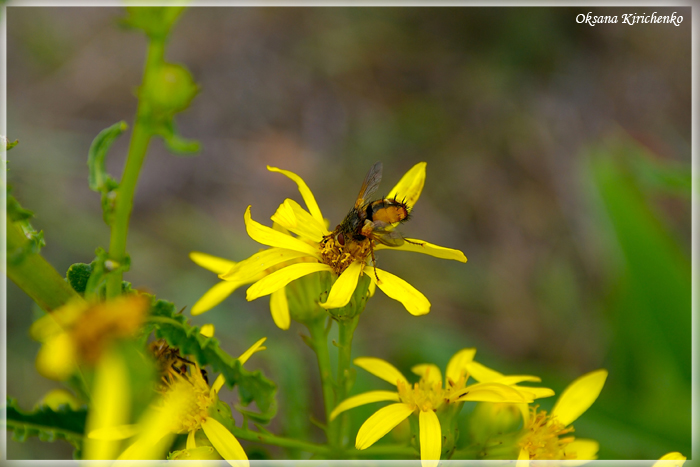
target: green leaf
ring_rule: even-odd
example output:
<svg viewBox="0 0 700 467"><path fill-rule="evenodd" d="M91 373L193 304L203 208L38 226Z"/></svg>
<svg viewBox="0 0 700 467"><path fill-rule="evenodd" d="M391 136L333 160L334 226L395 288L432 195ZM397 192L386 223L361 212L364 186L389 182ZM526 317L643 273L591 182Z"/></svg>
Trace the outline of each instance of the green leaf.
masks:
<svg viewBox="0 0 700 467"><path fill-rule="evenodd" d="M109 226L111 223L116 199L118 183L106 173L105 162L106 155L109 149L118 136L122 134L128 127L128 126L123 120L101 131L93 141L89 150L88 160L89 174L88 180L90 188L94 191L101 193L101 202L104 220Z"/></svg>
<svg viewBox="0 0 700 467"><path fill-rule="evenodd" d="M15 147L15 146L19 144L19 141L17 140L13 141L15 142L10 142L7 138L3 138L5 139L6 149L6 151L8 151Z"/></svg>
<svg viewBox="0 0 700 467"><path fill-rule="evenodd" d="M173 153L177 155L182 155L186 156L195 154L201 150L201 145L199 141L192 139L185 139L179 135L172 119L161 125L157 133L162 137L167 148Z"/></svg>
<svg viewBox="0 0 700 467"><path fill-rule="evenodd" d="M19 408L15 399L7 398L7 429L13 432L13 440L22 442L31 436L37 436L43 441L53 442L60 439L65 440L72 444L79 453L82 446L83 436L87 414L87 409L72 410L68 405L61 406L55 411L46 405L40 406L31 412L24 412Z"/></svg>
<svg viewBox="0 0 700 467"><path fill-rule="evenodd" d="M177 313L173 304L162 300L157 300L152 307L150 321L155 328L155 337L165 339L170 346L178 348L182 354L191 356L200 366L211 365L212 369L223 374L229 387L238 386L241 403L246 406L254 401L261 413L255 413L256 419L268 421L273 417L276 411L275 393L277 388L273 382L264 377L260 371L249 371L243 368L240 361L221 350L217 338L201 335L199 327L189 325L182 314Z"/></svg>
<svg viewBox="0 0 700 467"><path fill-rule="evenodd" d="M88 180L90 188L94 191L99 192L104 192L116 188L116 182L106 173L105 164L105 158L109 149L118 136L119 136L129 127L123 120L101 131L93 141L89 150L88 160L89 174Z"/></svg>
<svg viewBox="0 0 700 467"><path fill-rule="evenodd" d="M13 222L19 222L28 220L34 216L33 212L22 208L18 201L12 196L8 194L7 197L7 215L9 220Z"/></svg>
<svg viewBox="0 0 700 467"><path fill-rule="evenodd" d="M92 264L76 263L70 266L66 274L66 278L73 289L80 294L84 294L89 279L92 272Z"/></svg>

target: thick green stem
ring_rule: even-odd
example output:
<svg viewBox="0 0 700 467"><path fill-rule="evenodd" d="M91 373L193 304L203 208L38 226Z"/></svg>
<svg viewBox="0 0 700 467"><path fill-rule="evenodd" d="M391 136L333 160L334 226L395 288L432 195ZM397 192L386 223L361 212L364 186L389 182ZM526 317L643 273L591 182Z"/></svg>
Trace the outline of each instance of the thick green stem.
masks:
<svg viewBox="0 0 700 467"><path fill-rule="evenodd" d="M144 99L140 99L134 124L124 171L118 188L110 240L109 257L118 269L107 277L107 298L113 298L121 294L122 270L118 267L126 261L126 243L130 217L133 206L133 200L139 176L153 132L150 107ZM153 75L163 63L164 47L164 39L150 39L142 85L145 86L153 79Z"/></svg>
<svg viewBox="0 0 700 467"><path fill-rule="evenodd" d="M327 428L327 438L333 446L335 438L332 428L335 424L330 423L330 415L334 407L335 395L327 338L327 331L324 324L325 318L321 318L307 324L310 334L312 347L317 357L318 365L321 379Z"/></svg>
<svg viewBox="0 0 700 467"><path fill-rule="evenodd" d="M266 433L256 432L241 428L236 427L232 427L231 432L236 438L259 442L282 447L296 449L312 453L323 455L327 457L331 452L331 447L298 440L281 437Z"/></svg>
<svg viewBox="0 0 700 467"><path fill-rule="evenodd" d="M44 310L48 312L60 307L72 299L82 299L64 279L40 254L28 254L17 264L7 264L8 277L14 282ZM11 252L23 247L28 241L20 227L7 219L7 251Z"/></svg>
<svg viewBox="0 0 700 467"><path fill-rule="evenodd" d="M339 333L338 352L339 350L338 364L336 406L346 399L352 383L350 372L351 355L353 335L359 321L359 314L351 318L338 320L339 329ZM349 433L349 418L347 413L343 413L335 422L339 424L337 445L345 446Z"/></svg>

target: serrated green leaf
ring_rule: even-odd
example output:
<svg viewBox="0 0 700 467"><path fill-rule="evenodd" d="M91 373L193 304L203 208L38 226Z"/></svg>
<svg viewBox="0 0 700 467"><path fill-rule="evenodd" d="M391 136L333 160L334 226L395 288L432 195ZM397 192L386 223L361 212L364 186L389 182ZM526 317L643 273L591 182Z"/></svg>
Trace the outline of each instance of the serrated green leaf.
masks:
<svg viewBox="0 0 700 467"><path fill-rule="evenodd" d="M12 398L7 398L7 429L13 432L13 440L22 442L31 436L37 436L43 441L65 440L72 444L77 450L81 450L87 414L87 409L72 410L68 405L61 406L56 411L45 405L40 406L33 411L29 412L22 411L18 406L16 400Z"/></svg>
<svg viewBox="0 0 700 467"><path fill-rule="evenodd" d="M256 419L268 421L273 417L276 411L275 393L277 388L273 382L264 377L260 371L249 371L243 368L239 360L229 355L220 348L217 338L203 336L200 332L200 328L187 324L184 316L175 312L174 304L159 299L154 303L149 320L155 328L155 337L165 339L168 344L179 349L182 354L191 356L200 366L211 365L212 369L223 374L227 385L231 388L238 386L241 403L246 406L254 401L261 413L255 413Z"/></svg>

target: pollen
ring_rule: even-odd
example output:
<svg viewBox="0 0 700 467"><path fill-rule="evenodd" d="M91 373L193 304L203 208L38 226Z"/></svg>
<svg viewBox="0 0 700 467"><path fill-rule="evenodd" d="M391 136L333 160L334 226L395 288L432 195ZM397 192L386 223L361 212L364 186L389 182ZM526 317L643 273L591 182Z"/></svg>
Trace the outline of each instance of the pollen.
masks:
<svg viewBox="0 0 700 467"><path fill-rule="evenodd" d="M338 240L340 234L336 231L328 235L324 236L319 245L323 263L331 267L336 275L340 275L344 271L355 261L365 262L371 251L371 239L366 239L359 242L351 239L345 239L342 245Z"/></svg>
<svg viewBox="0 0 700 467"><path fill-rule="evenodd" d="M574 431L573 426L566 427L554 417L547 415L547 411L538 411L536 406L531 409L531 416L525 428L527 432L520 442L521 448L528 451L531 460L563 460L576 459L576 454L572 452L566 453L565 450L566 446L574 440L574 436L560 437Z"/></svg>
<svg viewBox="0 0 700 467"><path fill-rule="evenodd" d="M172 421L172 431L176 433L186 433L198 430L209 415L210 408L215 404L217 396L204 380L198 370L189 375L184 376L176 374L172 383L164 394L164 409L179 414Z"/></svg>
<svg viewBox="0 0 700 467"><path fill-rule="evenodd" d="M401 402L412 405L418 410L425 411L436 410L441 407L446 400L446 391L443 389L441 381L429 381L422 377L420 381L412 385L399 381L397 385L398 392Z"/></svg>

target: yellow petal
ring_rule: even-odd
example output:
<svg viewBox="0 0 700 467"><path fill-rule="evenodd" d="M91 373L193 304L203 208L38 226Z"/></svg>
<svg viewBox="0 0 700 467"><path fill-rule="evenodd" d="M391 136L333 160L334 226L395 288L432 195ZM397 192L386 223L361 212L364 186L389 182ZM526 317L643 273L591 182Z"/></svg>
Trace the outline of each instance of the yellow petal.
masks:
<svg viewBox="0 0 700 467"><path fill-rule="evenodd" d="M359 430L356 439L356 448L360 450L366 449L376 442L409 416L414 410L413 406L402 403L399 403L390 405L379 410L368 419L364 423Z"/></svg>
<svg viewBox="0 0 700 467"><path fill-rule="evenodd" d="M368 292L368 294L370 298L373 297L376 291L376 283L373 281L371 281L369 285Z"/></svg>
<svg viewBox="0 0 700 467"><path fill-rule="evenodd" d="M209 417L205 421L201 426L210 442L220 455L231 465L235 467L249 467L247 455L238 441L220 422L213 418Z"/></svg>
<svg viewBox="0 0 700 467"><path fill-rule="evenodd" d="M131 402L129 384L129 375L127 367L121 355L115 352L105 352L100 359L95 370L95 379L93 384L91 405L88 418L86 422L86 432L90 433L94 431L124 425L129 421L131 409ZM115 459L119 451L120 441L102 440L87 438L84 444L84 459L103 460Z"/></svg>
<svg viewBox="0 0 700 467"><path fill-rule="evenodd" d="M399 397L397 392L387 391L371 391L365 393L350 397L341 402L330 414L330 421L333 421L339 414L343 412L359 406L381 401L390 401L399 402Z"/></svg>
<svg viewBox="0 0 700 467"><path fill-rule="evenodd" d="M361 357L355 359L353 363L357 366L382 379L396 386L398 381L408 384L408 382L402 373L391 364L379 358L367 357Z"/></svg>
<svg viewBox="0 0 700 467"><path fill-rule="evenodd" d="M577 439L564 446L564 453L575 453L574 459L585 461L597 459L597 455L599 448L599 443L595 440L575 438ZM577 464L571 464L567 462L567 466ZM582 462L578 465L585 463L586 462Z"/></svg>
<svg viewBox="0 0 700 467"><path fill-rule="evenodd" d="M117 460L127 460L131 461L140 460L156 460L163 459L168 449L172 444L175 434L162 431L153 431L147 436L142 435L138 437L136 441L120 454Z"/></svg>
<svg viewBox="0 0 700 467"><path fill-rule="evenodd" d="M219 304L234 292L238 288L242 285L249 283L247 282L235 282L223 281L218 283L208 290L193 306L191 310L191 315L194 316L199 315L213 308Z"/></svg>
<svg viewBox="0 0 700 467"><path fill-rule="evenodd" d="M308 253L282 248L270 248L261 251L253 255L249 258L240 262L234 267L219 276L223 280L245 283L249 283L258 280L271 272L274 267L291 260L299 258L308 258Z"/></svg>
<svg viewBox="0 0 700 467"><path fill-rule="evenodd" d="M652 467L681 467L685 462L687 458L679 452L670 452L661 457L658 461L654 463Z"/></svg>
<svg viewBox="0 0 700 467"><path fill-rule="evenodd" d="M285 288L284 287L272 292L270 299L270 309L273 320L278 327L283 330L289 329L291 321L288 302Z"/></svg>
<svg viewBox="0 0 700 467"><path fill-rule="evenodd" d="M413 373L419 375L423 379L429 382L434 383L442 383L442 377L440 369L436 365L432 364L420 364L412 367L411 370Z"/></svg>
<svg viewBox="0 0 700 467"><path fill-rule="evenodd" d="M246 299L250 301L263 296L268 295L282 288L291 282L301 277L320 271L332 271L330 267L324 264L318 263L296 263L285 267L261 279L247 289Z"/></svg>
<svg viewBox="0 0 700 467"><path fill-rule="evenodd" d="M215 332L215 328L213 324L204 324L200 330L200 334L201 334L207 337L213 337Z"/></svg>
<svg viewBox="0 0 700 467"><path fill-rule="evenodd" d="M602 389L608 374L607 370L601 369L589 373L578 378L566 388L557 401L551 413L553 416L557 416L559 422L566 426L570 424L574 421L590 407L597 398Z"/></svg>
<svg viewBox="0 0 700 467"><path fill-rule="evenodd" d="M505 376L501 373L491 369L475 361L467 363L467 369L471 377L480 382L487 382L495 379L504 377Z"/></svg>
<svg viewBox="0 0 700 467"><path fill-rule="evenodd" d="M261 347L266 340L266 336L255 342L255 343L241 355L238 359L241 363L241 364L245 364L247 361L255 352L260 351L265 349L265 347Z"/></svg>
<svg viewBox="0 0 700 467"><path fill-rule="evenodd" d="M312 241L318 243L322 240L323 236L329 234L324 224L320 223L314 218L295 201L287 198L279 207L271 219L276 223L288 230L304 238Z"/></svg>
<svg viewBox="0 0 700 467"><path fill-rule="evenodd" d="M540 387L532 387L513 385L512 387L525 395L529 399L536 399L550 397L556 394L552 389L548 388Z"/></svg>
<svg viewBox="0 0 700 467"><path fill-rule="evenodd" d="M467 369L467 364L472 361L476 352L476 348L466 348L457 352L450 360L447 366L446 373L447 378L454 382L458 380L462 371Z"/></svg>
<svg viewBox="0 0 700 467"><path fill-rule="evenodd" d="M196 448L195 435L195 431L190 431L188 434L186 444L186 449L194 449Z"/></svg>
<svg viewBox="0 0 700 467"><path fill-rule="evenodd" d="M190 259L199 266L204 268L217 274L221 274L232 268L237 262L203 253L194 251L189 254Z"/></svg>
<svg viewBox="0 0 700 467"><path fill-rule="evenodd" d="M128 425L110 426L93 430L88 433L88 438L98 440L104 440L109 441L126 439L134 436L139 433L140 429L139 425L135 424Z"/></svg>
<svg viewBox="0 0 700 467"><path fill-rule="evenodd" d="M304 181L297 175L292 172L274 167L266 166L269 171L280 173L286 176L296 183L309 212L313 218L317 220L319 223L324 224L323 217L313 194Z"/></svg>
<svg viewBox="0 0 700 467"><path fill-rule="evenodd" d="M441 454L441 447L442 437L440 423L437 416L434 411L419 411L420 450L421 460L422 467L437 467Z"/></svg>
<svg viewBox="0 0 700 467"><path fill-rule="evenodd" d="M530 416L530 412L529 407L527 403L517 403L519 404L515 404L520 412L523 420L524 426L526 425L528 421Z"/></svg>
<svg viewBox="0 0 700 467"><path fill-rule="evenodd" d="M473 401L496 402L503 402L514 403L531 402L533 400L512 387L496 383L486 382L488 383L479 383L469 386L463 391L461 396L456 399L456 401Z"/></svg>
<svg viewBox="0 0 700 467"><path fill-rule="evenodd" d="M36 359L36 367L38 372L44 377L58 381L62 381L68 378L77 368L77 350L70 334L63 332L46 341L40 349Z"/></svg>
<svg viewBox="0 0 700 467"><path fill-rule="evenodd" d="M379 280L377 286L389 297L402 303L409 313L415 316L423 315L429 313L430 309L430 303L424 295L412 286L402 279L392 274L378 268L374 268ZM368 274L372 281L376 281L375 274Z"/></svg>
<svg viewBox="0 0 700 467"><path fill-rule="evenodd" d="M81 298L71 300L65 305L56 309L35 321L30 328L30 336L36 341L43 342L61 333L73 323L88 309L89 305Z"/></svg>
<svg viewBox="0 0 700 467"><path fill-rule="evenodd" d="M401 179L395 187L390 192L387 196L387 198L396 198L401 201L405 201L411 209L415 204L419 198L425 182L427 162L420 162L412 167Z"/></svg>
<svg viewBox="0 0 700 467"><path fill-rule="evenodd" d="M443 259L454 260L461 262L466 263L467 259L463 252L458 250L439 246L419 239L405 238L406 241L401 246L391 246L380 244L373 249L378 250L396 250L420 253Z"/></svg>
<svg viewBox="0 0 700 467"><path fill-rule="evenodd" d="M540 382L541 378L531 375L507 375L491 379L488 381L494 382L498 382L502 384L509 385L514 385L521 382Z"/></svg>
<svg viewBox="0 0 700 467"><path fill-rule="evenodd" d="M219 375L212 386L212 390L217 394L223 386L225 382L225 378L223 374L219 374Z"/></svg>
<svg viewBox="0 0 700 467"><path fill-rule="evenodd" d="M346 306L349 302L357 286L358 280L363 268L363 264L355 260L338 278L332 286L327 299L325 303L319 303L320 306L326 309L339 308Z"/></svg>
<svg viewBox="0 0 700 467"><path fill-rule="evenodd" d="M527 449L521 448L518 457L515 467L528 467L530 462L529 452Z"/></svg>
<svg viewBox="0 0 700 467"><path fill-rule="evenodd" d="M250 211L250 206L247 207L244 218L248 235L254 240L264 245L302 252L314 257L320 258L319 251L317 248L297 238L285 234L263 225L253 220Z"/></svg>

